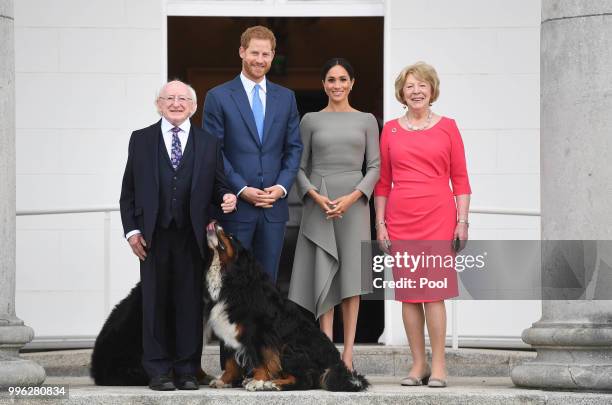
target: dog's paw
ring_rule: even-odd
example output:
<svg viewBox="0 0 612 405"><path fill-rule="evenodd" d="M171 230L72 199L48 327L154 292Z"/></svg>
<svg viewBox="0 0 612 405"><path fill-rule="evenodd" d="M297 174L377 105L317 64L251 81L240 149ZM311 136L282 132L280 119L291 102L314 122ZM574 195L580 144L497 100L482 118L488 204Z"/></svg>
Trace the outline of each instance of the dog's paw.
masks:
<svg viewBox="0 0 612 405"><path fill-rule="evenodd" d="M271 381L266 381L252 379L243 386L248 391L277 391L281 389L275 383Z"/></svg>
<svg viewBox="0 0 612 405"><path fill-rule="evenodd" d="M221 379L217 378L216 378L211 381L210 380L209 386L212 388L231 388L232 386L231 384L227 384L222 381Z"/></svg>
<svg viewBox="0 0 612 405"><path fill-rule="evenodd" d="M251 382L254 379L252 378L247 378L243 379L242 383L242 387L245 388L246 388L247 384Z"/></svg>

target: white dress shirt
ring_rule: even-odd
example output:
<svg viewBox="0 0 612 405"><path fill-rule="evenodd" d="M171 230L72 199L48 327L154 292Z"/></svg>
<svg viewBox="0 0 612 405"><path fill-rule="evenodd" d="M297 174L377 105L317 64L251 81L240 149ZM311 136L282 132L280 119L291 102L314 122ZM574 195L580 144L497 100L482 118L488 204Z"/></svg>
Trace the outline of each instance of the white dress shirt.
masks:
<svg viewBox="0 0 612 405"><path fill-rule="evenodd" d="M267 96L266 80L265 75L261 82L257 83L251 80L245 76L242 71L240 74L240 79L245 90L251 109L253 105L253 90L256 84L259 84L260 87L259 96L261 100L264 112L264 118L265 120L266 102ZM287 191L282 185L278 184L276 185L281 188L283 192L283 194L281 198L285 198L287 195ZM241 194L247 186L238 191L237 196Z"/></svg>
<svg viewBox="0 0 612 405"><path fill-rule="evenodd" d="M171 160L172 140L172 130L175 126L168 121L165 117L162 117L161 122L161 130L163 138L168 154ZM178 134L179 139L181 143L181 152L184 153L187 141L189 136L191 125L190 120L188 119L178 126L181 130ZM138 228L129 232L125 236L127 240L133 235L142 233Z"/></svg>
<svg viewBox="0 0 612 405"><path fill-rule="evenodd" d="M172 142L172 130L175 126L168 121L165 117L162 117L161 126L161 130L163 138L169 157L171 158ZM184 153L187 141L189 136L191 125L190 120L188 119L178 126L181 130L178 134L179 139L181 143L181 152Z"/></svg>
<svg viewBox="0 0 612 405"><path fill-rule="evenodd" d="M253 103L253 90L256 84L259 84L260 87L259 95L262 103L265 118L267 88L266 87L266 80L265 75L260 83L257 83L247 78L241 71L240 78L247 95L249 102L252 109Z"/></svg>

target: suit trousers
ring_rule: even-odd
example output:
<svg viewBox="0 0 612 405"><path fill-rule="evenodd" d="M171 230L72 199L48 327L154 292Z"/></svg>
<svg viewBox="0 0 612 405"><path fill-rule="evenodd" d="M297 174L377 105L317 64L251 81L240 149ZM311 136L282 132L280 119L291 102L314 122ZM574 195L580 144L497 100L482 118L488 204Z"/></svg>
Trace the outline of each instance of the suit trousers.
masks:
<svg viewBox="0 0 612 405"><path fill-rule="evenodd" d="M278 267L283 246L286 226L286 222L271 222L266 219L263 210L261 208L257 220L250 222L224 221L222 223L224 229L233 235L247 250L251 250L257 261L261 264L263 269L268 275L273 284L275 284L278 272Z"/></svg>
<svg viewBox="0 0 612 405"><path fill-rule="evenodd" d="M226 221L222 223L224 230L232 234L246 249L251 250L257 260L270 278L271 282L275 285L278 272L278 267L282 251L286 226L286 222L270 222L266 220L263 210L261 208L256 222L248 222ZM220 365L222 370L225 369L225 361L232 356L233 352L224 346L221 341L220 346Z"/></svg>
<svg viewBox="0 0 612 405"><path fill-rule="evenodd" d="M190 226L178 229L173 222L168 229L156 227L145 261L141 261L140 270L143 300L143 365L149 377L166 375L173 371L175 375L196 374L200 367L201 361L203 328L202 315L203 262L196 239Z"/></svg>

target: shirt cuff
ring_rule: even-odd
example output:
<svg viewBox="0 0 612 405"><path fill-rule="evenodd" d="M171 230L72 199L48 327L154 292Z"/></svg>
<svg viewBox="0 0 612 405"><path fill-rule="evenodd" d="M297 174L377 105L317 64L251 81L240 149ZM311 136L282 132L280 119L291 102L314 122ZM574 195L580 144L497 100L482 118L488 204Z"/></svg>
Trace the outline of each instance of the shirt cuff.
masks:
<svg viewBox="0 0 612 405"><path fill-rule="evenodd" d="M132 236L136 234L141 234L141 231L137 229L129 232L125 235L126 240L130 238Z"/></svg>
<svg viewBox="0 0 612 405"><path fill-rule="evenodd" d="M283 190L283 194L284 193L281 198L285 198L287 195L287 191L282 185L278 184L275 185L279 187Z"/></svg>
<svg viewBox="0 0 612 405"><path fill-rule="evenodd" d="M236 192L236 196L239 197L242 192L248 187L246 186L245 186L239 190L237 194Z"/></svg>

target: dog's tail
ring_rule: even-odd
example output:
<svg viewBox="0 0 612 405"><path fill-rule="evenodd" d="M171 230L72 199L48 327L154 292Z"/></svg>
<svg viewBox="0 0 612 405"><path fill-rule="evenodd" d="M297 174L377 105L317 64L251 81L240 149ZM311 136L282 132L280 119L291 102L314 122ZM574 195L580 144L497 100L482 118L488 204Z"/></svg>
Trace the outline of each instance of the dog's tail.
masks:
<svg viewBox="0 0 612 405"><path fill-rule="evenodd" d="M354 372L349 371L342 361L330 367L327 368L320 378L320 385L323 390L333 391L352 392L365 391L370 385L369 381L364 376Z"/></svg>

